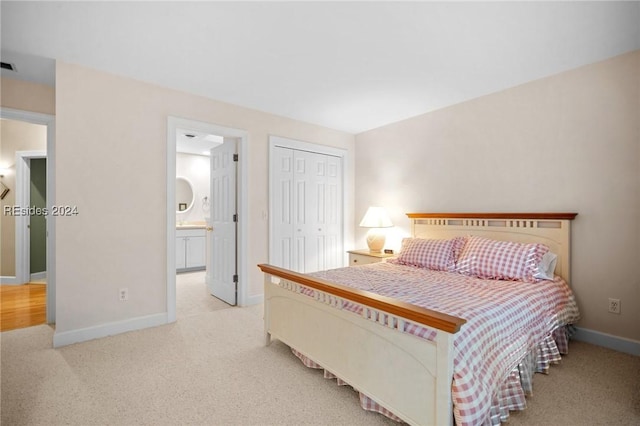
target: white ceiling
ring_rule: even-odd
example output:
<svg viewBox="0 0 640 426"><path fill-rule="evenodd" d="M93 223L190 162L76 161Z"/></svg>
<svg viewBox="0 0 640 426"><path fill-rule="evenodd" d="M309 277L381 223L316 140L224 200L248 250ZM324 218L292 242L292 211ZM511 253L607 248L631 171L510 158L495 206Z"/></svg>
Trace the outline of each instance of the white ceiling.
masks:
<svg viewBox="0 0 640 426"><path fill-rule="evenodd" d="M176 152L183 153L201 155L210 155L210 149L223 143L223 136L214 135L196 131L177 128L176 131Z"/></svg>
<svg viewBox="0 0 640 426"><path fill-rule="evenodd" d="M17 57L18 75L2 71L2 75L52 82L52 59L57 59L348 132L357 133L640 48L640 2L630 2L330 2L17 2L1 1L2 61ZM50 71L37 71L38 64Z"/></svg>

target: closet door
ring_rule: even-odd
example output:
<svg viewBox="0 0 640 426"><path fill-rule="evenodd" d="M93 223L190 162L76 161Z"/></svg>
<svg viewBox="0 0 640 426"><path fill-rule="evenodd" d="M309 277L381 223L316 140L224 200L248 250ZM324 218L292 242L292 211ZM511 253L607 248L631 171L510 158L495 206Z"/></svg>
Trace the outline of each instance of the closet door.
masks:
<svg viewBox="0 0 640 426"><path fill-rule="evenodd" d="M270 169L271 179L270 197L272 197L271 226L272 232L270 236L270 263L287 269L298 270L292 265L293 250L293 150L281 147L274 147L271 153Z"/></svg>
<svg viewBox="0 0 640 426"><path fill-rule="evenodd" d="M270 249L271 263L300 272L311 272L342 266L342 170L340 158L318 153L275 146L272 152L272 181L271 185L272 207L272 231Z"/></svg>
<svg viewBox="0 0 640 426"><path fill-rule="evenodd" d="M326 155L296 150L294 154L294 205L293 236L294 240L293 263L295 270L302 272L312 272L324 269L326 250L326 241L324 231L324 227L326 215Z"/></svg>
<svg viewBox="0 0 640 426"><path fill-rule="evenodd" d="M326 156L325 204L325 221L324 225L325 245L325 257L324 264L322 269L330 269L342 267L344 254L342 240L343 195L342 178L342 159L334 156Z"/></svg>

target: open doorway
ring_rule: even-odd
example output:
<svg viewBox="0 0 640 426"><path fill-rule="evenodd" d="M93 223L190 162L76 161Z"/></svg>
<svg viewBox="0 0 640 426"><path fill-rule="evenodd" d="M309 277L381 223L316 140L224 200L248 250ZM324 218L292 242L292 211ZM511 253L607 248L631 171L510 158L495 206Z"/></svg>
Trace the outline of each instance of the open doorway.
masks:
<svg viewBox="0 0 640 426"><path fill-rule="evenodd" d="M209 288L211 281L211 234L212 230L211 215L211 149L223 144L223 137L187 128L177 128L176 133L176 184L175 188L176 240L176 311L177 319L227 308L231 305L211 295Z"/></svg>
<svg viewBox="0 0 640 426"><path fill-rule="evenodd" d="M47 218L49 214L47 206L47 158L46 151L16 151L15 156L15 195L12 215L15 222L15 275L17 284L39 282L46 282L47 264L46 248L47 236Z"/></svg>
<svg viewBox="0 0 640 426"><path fill-rule="evenodd" d="M167 156L167 309L169 322L176 321L178 288L186 293L180 294L180 304L180 316L188 315L191 303L191 310L203 309L214 310L236 304L245 305L246 293L245 275L246 265L237 254L245 248L246 224L242 220L246 206L244 184L246 170L243 165L247 137L246 132L213 124L177 118L168 117ZM233 183L222 191L219 182L229 183L228 175L218 180L221 168L216 165L227 160L234 162ZM229 207L229 203L220 201L222 195L233 192L233 207L225 210L225 215L220 214L222 206ZM225 242L225 249L213 248L220 240ZM196 297L182 298L190 291L197 291ZM220 305L220 300L212 300L210 293L229 304ZM227 285L221 288L227 293L221 294L220 279ZM204 250L204 271L201 265ZM233 144L233 152L226 149ZM203 183L204 174L208 185ZM233 297L225 297L230 292Z"/></svg>
<svg viewBox="0 0 640 426"><path fill-rule="evenodd" d="M33 326L46 323L46 214L47 210L46 195L46 151L15 151L13 156L15 160L13 166L0 173L4 189L2 193L2 230L2 261L3 283L0 287L1 298L0 309L0 331L4 331ZM46 147L46 129L41 129L39 125L8 120L2 120L2 128L6 144L19 147ZM2 162L6 164L7 154L3 153ZM14 232L6 232L7 228L14 228ZM8 273L10 284L5 281Z"/></svg>
<svg viewBox="0 0 640 426"><path fill-rule="evenodd" d="M55 295L54 248L55 222L49 218L54 202L54 171L53 160L54 116L4 108L0 108L2 131L2 148L0 154L0 173L3 187L2 212L2 261L0 279L3 289L3 312L7 309L14 311L16 329L41 323L55 323ZM24 314L22 320L15 315L17 308ZM3 314L3 328L9 324Z"/></svg>

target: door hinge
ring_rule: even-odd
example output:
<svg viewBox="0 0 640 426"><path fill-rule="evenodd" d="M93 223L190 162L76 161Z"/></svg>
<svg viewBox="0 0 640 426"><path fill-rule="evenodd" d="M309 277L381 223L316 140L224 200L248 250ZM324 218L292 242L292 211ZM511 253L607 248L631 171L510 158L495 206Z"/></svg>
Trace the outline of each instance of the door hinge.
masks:
<svg viewBox="0 0 640 426"><path fill-rule="evenodd" d="M238 222L238 216L239 215L235 214L233 216L233 222Z"/></svg>
<svg viewBox="0 0 640 426"><path fill-rule="evenodd" d="M237 154L233 154L233 161L237 162L239 159L239 155Z"/></svg>
<svg viewBox="0 0 640 426"><path fill-rule="evenodd" d="M233 281L234 283L238 283L238 276L239 275L235 274L233 276Z"/></svg>

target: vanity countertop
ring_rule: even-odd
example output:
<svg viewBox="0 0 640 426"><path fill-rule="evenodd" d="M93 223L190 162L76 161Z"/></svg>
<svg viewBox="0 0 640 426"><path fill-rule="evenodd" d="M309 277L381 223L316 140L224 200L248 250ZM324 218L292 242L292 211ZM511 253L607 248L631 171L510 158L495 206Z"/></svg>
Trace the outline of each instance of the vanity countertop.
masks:
<svg viewBox="0 0 640 426"><path fill-rule="evenodd" d="M194 222L190 222L176 223L176 229L180 230L181 229L205 229L206 227L206 222L202 221L192 221Z"/></svg>

